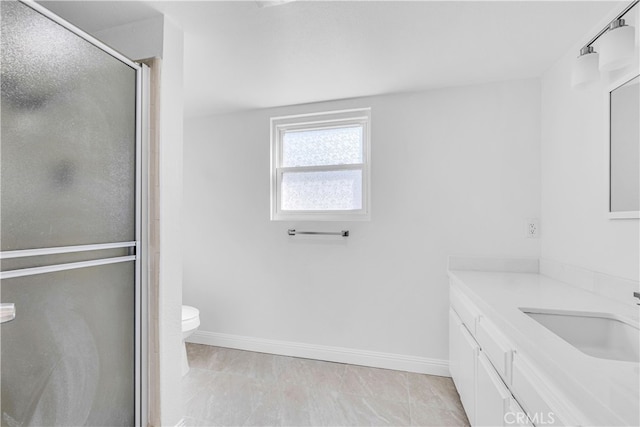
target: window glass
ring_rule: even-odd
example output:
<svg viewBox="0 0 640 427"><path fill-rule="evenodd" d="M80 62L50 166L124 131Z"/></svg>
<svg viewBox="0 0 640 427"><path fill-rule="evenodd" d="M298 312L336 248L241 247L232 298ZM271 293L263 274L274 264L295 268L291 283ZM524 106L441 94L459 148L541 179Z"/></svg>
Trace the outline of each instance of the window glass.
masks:
<svg viewBox="0 0 640 427"><path fill-rule="evenodd" d="M356 164L363 162L363 131L362 126L352 126L348 127L329 128L310 130L285 131L282 141L282 167L316 166L333 165Z"/></svg>
<svg viewBox="0 0 640 427"><path fill-rule="evenodd" d="M271 118L271 220L315 221L370 220L370 108L324 112Z"/></svg>
<svg viewBox="0 0 640 427"><path fill-rule="evenodd" d="M281 201L283 210L302 211L343 210L362 210L362 170L356 170L343 170L312 172L285 172L282 177L282 195Z"/></svg>

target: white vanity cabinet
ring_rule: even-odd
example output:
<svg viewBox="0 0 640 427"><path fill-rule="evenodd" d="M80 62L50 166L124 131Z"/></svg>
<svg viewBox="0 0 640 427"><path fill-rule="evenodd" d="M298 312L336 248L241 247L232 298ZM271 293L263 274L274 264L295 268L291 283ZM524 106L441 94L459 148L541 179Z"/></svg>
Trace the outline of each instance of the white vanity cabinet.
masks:
<svg viewBox="0 0 640 427"><path fill-rule="evenodd" d="M532 426L528 417L512 394L508 385L511 375L513 352L508 340L498 330L462 293L452 287L450 290L449 337L450 372L471 426Z"/></svg>
<svg viewBox="0 0 640 427"><path fill-rule="evenodd" d="M451 258L449 272L450 309L449 320L451 374L468 418L473 426L636 426L640 426L640 389L638 381L639 363L634 359L616 360L613 354L593 355L588 348L599 330L593 322L605 315L618 320L617 327L626 324L637 330L638 314L637 307L591 292L538 273L538 263L522 269L522 260L501 260L488 262L483 259L470 258L462 260ZM629 342L619 336L612 329L604 332L598 348L612 349ZM552 326L545 324L537 315L554 313L557 317ZM590 341L579 341L587 334Z"/></svg>

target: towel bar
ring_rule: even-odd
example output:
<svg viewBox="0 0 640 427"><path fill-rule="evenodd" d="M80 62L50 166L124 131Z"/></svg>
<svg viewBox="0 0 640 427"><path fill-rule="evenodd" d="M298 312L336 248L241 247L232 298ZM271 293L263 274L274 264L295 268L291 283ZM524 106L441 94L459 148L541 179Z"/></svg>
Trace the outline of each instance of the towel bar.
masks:
<svg viewBox="0 0 640 427"><path fill-rule="evenodd" d="M313 235L334 235L338 236L347 237L349 236L349 232L348 230L344 230L337 232L327 232L305 231L298 231L294 229L290 229L289 228L288 233L289 236L293 236L298 234Z"/></svg>

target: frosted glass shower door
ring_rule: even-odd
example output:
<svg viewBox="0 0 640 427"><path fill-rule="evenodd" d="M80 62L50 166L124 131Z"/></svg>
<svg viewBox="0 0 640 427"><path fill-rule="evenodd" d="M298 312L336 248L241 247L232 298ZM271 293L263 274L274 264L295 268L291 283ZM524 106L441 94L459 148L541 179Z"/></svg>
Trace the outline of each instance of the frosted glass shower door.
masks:
<svg viewBox="0 0 640 427"><path fill-rule="evenodd" d="M139 311L140 302L139 273L139 142L140 67L96 42L44 10L41 6L3 0L0 4L1 30L0 230L0 301L15 305L15 319L0 324L1 375L0 421L2 426L130 426L140 422Z"/></svg>

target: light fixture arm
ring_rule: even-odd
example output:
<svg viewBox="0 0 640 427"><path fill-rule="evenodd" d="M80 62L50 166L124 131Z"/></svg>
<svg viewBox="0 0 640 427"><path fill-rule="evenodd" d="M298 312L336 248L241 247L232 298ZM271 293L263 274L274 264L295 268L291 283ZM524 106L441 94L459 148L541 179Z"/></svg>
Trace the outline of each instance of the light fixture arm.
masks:
<svg viewBox="0 0 640 427"><path fill-rule="evenodd" d="M640 2L640 0L635 0L631 3L621 12L608 24L593 37L589 42L585 44L581 50L585 49L589 47L599 38L605 33L609 30L612 29L611 25L614 24L614 29L617 22L619 20L635 6Z"/></svg>

